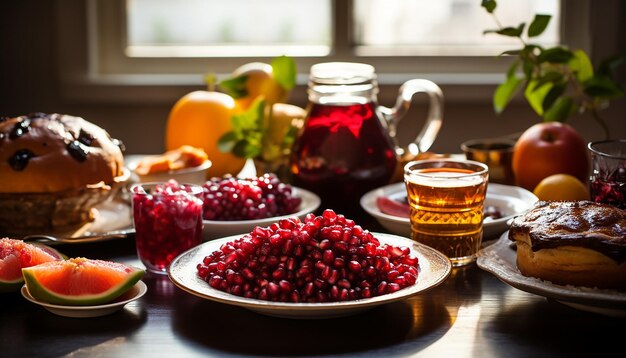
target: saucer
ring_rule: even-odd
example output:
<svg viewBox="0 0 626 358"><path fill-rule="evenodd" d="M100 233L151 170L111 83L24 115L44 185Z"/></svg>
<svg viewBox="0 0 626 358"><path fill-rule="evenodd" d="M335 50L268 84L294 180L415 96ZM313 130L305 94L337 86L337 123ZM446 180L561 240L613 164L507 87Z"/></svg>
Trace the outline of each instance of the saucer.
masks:
<svg viewBox="0 0 626 358"><path fill-rule="evenodd" d="M111 314L122 309L125 305L142 297L147 291L147 287L143 281L138 281L131 289L110 303L106 304L90 306L74 306L51 304L39 301L32 297L25 284L21 289L22 296L31 302L43 307L52 313L61 316L75 318L86 318L103 316Z"/></svg>
<svg viewBox="0 0 626 358"><path fill-rule="evenodd" d="M485 206L494 206L498 208L502 214L501 218L490 220L483 221L483 239L485 240L498 238L498 236L508 229L507 221L531 208L539 200L534 194L521 187L489 183L485 200ZM365 194L360 200L360 204L365 211L372 216L384 227L392 233L402 236L409 237L411 233L410 222L409 218L390 215L382 212L379 208L376 202L377 198L383 196L392 199L399 199L406 196L406 188L404 183L400 182L375 189Z"/></svg>

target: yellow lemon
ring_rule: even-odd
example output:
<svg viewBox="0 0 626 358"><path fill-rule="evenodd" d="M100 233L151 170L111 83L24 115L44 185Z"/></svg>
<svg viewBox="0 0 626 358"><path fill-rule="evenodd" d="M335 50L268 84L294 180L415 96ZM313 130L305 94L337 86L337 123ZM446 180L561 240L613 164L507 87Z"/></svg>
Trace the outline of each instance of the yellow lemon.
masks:
<svg viewBox="0 0 626 358"><path fill-rule="evenodd" d="M221 92L209 91L194 91L180 98L171 109L166 128L166 150L176 149L184 145L188 145L204 149L212 163L208 172L208 176L222 176L226 174L237 175L244 166L246 159L238 157L232 154L219 151L217 143L222 135L232 130L231 117L235 110L235 100L230 96Z"/></svg>
<svg viewBox="0 0 626 358"><path fill-rule="evenodd" d="M532 192L541 200L546 201L564 201L585 200L589 200L590 196L588 188L577 178L568 174L553 174L541 180Z"/></svg>
<svg viewBox="0 0 626 358"><path fill-rule="evenodd" d="M267 109L265 117L265 124L266 132L263 138L263 151L262 155L265 160L273 160L284 155L286 150L290 148L297 132L302 126L307 112L302 108L294 105L283 103L276 103L271 106L271 110Z"/></svg>
<svg viewBox="0 0 626 358"><path fill-rule="evenodd" d="M262 96L268 105L280 102L285 102L289 95L289 91L285 89L274 79L272 66L268 64L259 62L251 62L239 67L232 73L231 78L239 78L244 81L243 88L245 91L246 95L235 99L238 108L244 110L249 108L256 98Z"/></svg>

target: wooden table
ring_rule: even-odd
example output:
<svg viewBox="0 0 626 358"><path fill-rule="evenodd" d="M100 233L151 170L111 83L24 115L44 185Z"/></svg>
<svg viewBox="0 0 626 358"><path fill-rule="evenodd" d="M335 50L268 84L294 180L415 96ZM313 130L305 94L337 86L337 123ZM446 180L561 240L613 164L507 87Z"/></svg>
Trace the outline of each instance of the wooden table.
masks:
<svg viewBox="0 0 626 358"><path fill-rule="evenodd" d="M144 297L112 315L97 318L81 319L56 316L24 299L19 293L1 294L0 357L38 357L61 356L116 357L271 356L357 356L388 357L392 356L483 357L601 356L610 352L624 352L625 320L576 310L557 302L512 288L474 265L454 271L443 284L425 293L400 302L392 303L349 317L318 320L295 320L269 317L244 309L202 299L180 290L165 276L147 275L144 280L149 290ZM59 246L59 250L71 257L81 256L114 260L142 267L135 254L133 237L105 242ZM366 227L372 231L385 231L370 218Z"/></svg>

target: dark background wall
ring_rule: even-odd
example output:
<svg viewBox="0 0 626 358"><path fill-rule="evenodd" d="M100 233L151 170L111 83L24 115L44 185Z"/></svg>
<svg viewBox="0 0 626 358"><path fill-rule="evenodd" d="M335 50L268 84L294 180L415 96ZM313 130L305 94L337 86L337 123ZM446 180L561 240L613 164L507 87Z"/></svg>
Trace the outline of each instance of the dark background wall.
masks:
<svg viewBox="0 0 626 358"><path fill-rule="evenodd" d="M202 87L181 86L168 90L169 98L157 101L130 100L122 101L111 101L105 96L89 96L91 100L75 100L62 95L58 60L57 15L58 11L72 13L73 1L8 0L0 2L0 115L13 116L37 111L66 113L81 116L105 128L114 136L125 142L128 153L156 153L163 150L165 124L170 109L177 99L186 93ZM446 100L443 128L432 149L437 152L460 152L459 144L466 139L504 135L520 132L539 120L523 101L514 102L502 116L495 115L490 100L464 99L463 89L442 85L444 95L454 91L454 98ZM619 52L624 53L626 46L626 4L618 0L593 1L594 7L590 7L593 30L591 54L594 63L605 57ZM622 98L613 102L602 114L611 128L613 137L626 138L626 100ZM588 141L602 138L602 132L589 115L573 117L570 122ZM417 131L417 118L403 120L401 142L407 142ZM304 106L305 88L299 86L294 92L291 103ZM626 65L619 70L619 77L623 87L626 82ZM397 86L381 88L382 92L397 92ZM413 115L420 116L425 110L422 105ZM394 103L381 103L390 106Z"/></svg>

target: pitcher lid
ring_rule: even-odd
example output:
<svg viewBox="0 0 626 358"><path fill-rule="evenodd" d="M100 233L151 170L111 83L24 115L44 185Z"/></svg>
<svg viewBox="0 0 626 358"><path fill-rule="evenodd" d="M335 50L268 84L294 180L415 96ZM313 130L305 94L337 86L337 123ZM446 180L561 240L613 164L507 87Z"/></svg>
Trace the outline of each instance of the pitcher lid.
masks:
<svg viewBox="0 0 626 358"><path fill-rule="evenodd" d="M340 85L351 85L372 82L376 77L375 70L373 66L367 64L347 62L327 62L313 65L311 68L309 77L310 81L317 84Z"/></svg>

